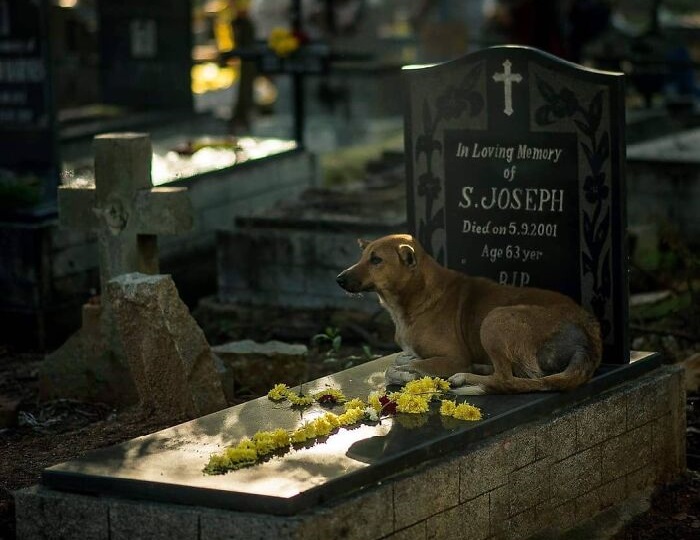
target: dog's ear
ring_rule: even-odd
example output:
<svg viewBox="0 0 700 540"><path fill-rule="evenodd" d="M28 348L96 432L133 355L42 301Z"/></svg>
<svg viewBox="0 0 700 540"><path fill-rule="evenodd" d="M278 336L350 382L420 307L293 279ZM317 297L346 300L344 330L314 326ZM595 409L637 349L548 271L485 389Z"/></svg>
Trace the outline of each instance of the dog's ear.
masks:
<svg viewBox="0 0 700 540"><path fill-rule="evenodd" d="M403 264L409 267L414 267L416 264L416 256L414 248L408 244L401 244L398 248L398 253L401 260Z"/></svg>
<svg viewBox="0 0 700 540"><path fill-rule="evenodd" d="M363 250L364 250L366 246L370 243L370 241L358 238L357 241L358 245L362 251Z"/></svg>

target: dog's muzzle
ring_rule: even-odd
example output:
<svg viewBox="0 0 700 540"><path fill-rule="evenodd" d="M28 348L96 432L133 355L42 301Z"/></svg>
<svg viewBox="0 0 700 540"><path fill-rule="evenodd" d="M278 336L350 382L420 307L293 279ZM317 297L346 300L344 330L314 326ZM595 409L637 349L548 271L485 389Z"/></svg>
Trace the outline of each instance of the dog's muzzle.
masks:
<svg viewBox="0 0 700 540"><path fill-rule="evenodd" d="M346 290L347 290L348 281L348 277L346 273L347 272L343 272L336 277L336 281L340 287Z"/></svg>
<svg viewBox="0 0 700 540"><path fill-rule="evenodd" d="M347 270L337 276L336 280L339 286L345 290L353 293L360 292L361 283L351 275L350 275Z"/></svg>

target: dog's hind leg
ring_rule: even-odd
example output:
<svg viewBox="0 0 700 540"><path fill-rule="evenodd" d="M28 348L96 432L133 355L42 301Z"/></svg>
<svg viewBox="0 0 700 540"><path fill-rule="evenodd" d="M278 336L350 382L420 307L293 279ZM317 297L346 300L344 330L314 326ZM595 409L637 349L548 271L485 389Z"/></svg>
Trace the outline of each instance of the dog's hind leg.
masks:
<svg viewBox="0 0 700 540"><path fill-rule="evenodd" d="M450 382L453 386L470 385L479 385L489 393L506 394L525 392L560 391L572 390L589 380L599 363L595 354L582 332L574 331L569 327L563 327L563 331L555 334L540 347L540 355L535 354L536 346L531 340L521 339L515 344L508 333L499 330L499 324L486 324L485 320L481 334L482 344L494 364L494 375L484 376L471 373L459 373L450 378ZM519 313L508 313L504 310L498 317L510 324L518 323ZM542 371L541 366L549 367L551 363L564 366L561 372L549 374ZM514 376L513 370L523 377Z"/></svg>
<svg viewBox="0 0 700 540"><path fill-rule="evenodd" d="M470 371L472 373L482 375L492 375L494 372L494 366L490 364L472 364Z"/></svg>
<svg viewBox="0 0 700 540"><path fill-rule="evenodd" d="M518 307L495 308L484 320L480 330L480 337L482 345L493 365L493 374L487 376L474 373L458 373L448 379L452 386L477 385L491 393L502 393L525 392L531 390L523 389L517 384L520 380L531 380L515 378L513 372L516 364L519 371L525 371L532 377L537 377L542 375L535 356L536 348L532 342L526 338L530 333L528 314ZM512 336L523 336L515 341ZM538 390L543 390L540 383Z"/></svg>

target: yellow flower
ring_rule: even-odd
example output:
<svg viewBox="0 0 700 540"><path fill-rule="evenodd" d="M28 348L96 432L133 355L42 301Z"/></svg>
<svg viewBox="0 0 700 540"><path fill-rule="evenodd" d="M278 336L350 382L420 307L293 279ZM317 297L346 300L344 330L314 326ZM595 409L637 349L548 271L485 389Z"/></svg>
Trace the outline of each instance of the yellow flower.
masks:
<svg viewBox="0 0 700 540"><path fill-rule="evenodd" d="M426 395L430 399L438 396L436 395L449 390L449 382L439 378L423 377L423 378L408 382L401 391L411 394L417 394Z"/></svg>
<svg viewBox="0 0 700 540"><path fill-rule="evenodd" d="M437 390L442 392L446 392L450 390L450 383L446 380L436 377L433 379L435 382L436 388Z"/></svg>
<svg viewBox="0 0 700 540"><path fill-rule="evenodd" d="M325 417L321 416L322 417L318 417L311 421L311 425L313 426L315 437L323 437L327 436L332 432L334 428L332 424Z"/></svg>
<svg viewBox="0 0 700 540"><path fill-rule="evenodd" d="M379 414L382 410L382 405L380 401L380 396L378 392L371 392L368 397L368 405L374 409Z"/></svg>
<svg viewBox="0 0 700 540"><path fill-rule="evenodd" d="M204 471L207 474L223 474L228 471L231 467L231 462L225 455L221 454L215 454L210 456L209 463L205 466Z"/></svg>
<svg viewBox="0 0 700 540"><path fill-rule="evenodd" d="M335 429L339 427L340 427L340 422L338 418L338 415L329 412L324 415L324 418L330 423L334 430Z"/></svg>
<svg viewBox="0 0 700 540"><path fill-rule="evenodd" d="M224 452L224 456L231 462L231 466L251 464L256 462L258 457L257 451L254 442L249 439L244 439L235 446L227 448Z"/></svg>
<svg viewBox="0 0 700 540"><path fill-rule="evenodd" d="M289 444L289 435L284 429L278 429L273 431L260 431L254 434L252 439L255 445L256 450L259 456L263 456L273 452L282 448L286 448Z"/></svg>
<svg viewBox="0 0 700 540"><path fill-rule="evenodd" d="M289 433L283 429L279 428L272 431L271 434L273 442L278 449L280 449L288 447L290 442Z"/></svg>
<svg viewBox="0 0 700 540"><path fill-rule="evenodd" d="M361 399L357 398L353 398L345 403L345 409L346 411L350 409L357 408L364 408L365 404Z"/></svg>
<svg viewBox="0 0 700 540"><path fill-rule="evenodd" d="M429 402L430 396L419 395L405 392L399 392L395 400L397 404L397 411L400 412L412 414L428 412L429 408Z"/></svg>
<svg viewBox="0 0 700 540"><path fill-rule="evenodd" d="M456 404L455 400L441 400L440 415L456 418L460 420L465 420L472 421L481 420L482 417L480 409L467 403Z"/></svg>
<svg viewBox="0 0 700 540"><path fill-rule="evenodd" d="M457 406L455 400L441 400L440 414L444 416L452 416Z"/></svg>
<svg viewBox="0 0 700 540"><path fill-rule="evenodd" d="M467 403L463 403L458 405L452 415L454 418L462 420L473 421L482 420L482 415L480 409L474 406Z"/></svg>
<svg viewBox="0 0 700 540"><path fill-rule="evenodd" d="M305 442L310 439L312 439L316 436L314 427L310 422L306 422L299 427L290 434L290 439L292 443L301 443Z"/></svg>
<svg viewBox="0 0 700 540"><path fill-rule="evenodd" d="M311 396L307 396L290 391L286 395L287 398L293 406L301 407L305 407L312 404L314 402L314 398Z"/></svg>
<svg viewBox="0 0 700 540"><path fill-rule="evenodd" d="M299 39L290 31L288 29L277 27L272 30L268 39L268 47L274 51L276 55L282 57L287 56L297 50L300 45Z"/></svg>
<svg viewBox="0 0 700 540"><path fill-rule="evenodd" d="M287 398L287 394L289 390L286 384L282 383L277 384L268 392L267 397L271 400L275 401L279 401L283 400Z"/></svg>
<svg viewBox="0 0 700 540"><path fill-rule="evenodd" d="M338 416L339 424L343 426L351 425L357 423L364 418L364 410L360 408L352 408Z"/></svg>

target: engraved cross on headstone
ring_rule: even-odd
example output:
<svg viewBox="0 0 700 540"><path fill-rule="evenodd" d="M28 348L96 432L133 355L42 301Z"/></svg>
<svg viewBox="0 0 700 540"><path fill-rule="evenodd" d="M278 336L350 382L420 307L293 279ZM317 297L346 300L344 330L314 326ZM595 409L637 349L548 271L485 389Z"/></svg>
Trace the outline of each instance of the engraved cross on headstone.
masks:
<svg viewBox="0 0 700 540"><path fill-rule="evenodd" d="M96 230L98 236L100 267L100 279L103 291L109 279L132 271L155 275L159 272L157 241L157 235L178 233L190 229L193 223L192 208L185 187L153 187L151 180L151 164L152 152L150 139L147 134L131 133L97 135L94 140L95 166L95 187L77 188L63 185L59 190L59 213L62 226Z"/></svg>
<svg viewBox="0 0 700 540"><path fill-rule="evenodd" d="M517 73L511 73L511 69L512 65L510 61L508 60L503 62L504 71L501 73L494 73L493 78L495 82L504 82L504 94L505 104L504 113L510 117L514 111L512 104L512 83L514 82L518 83L522 81L522 76Z"/></svg>

